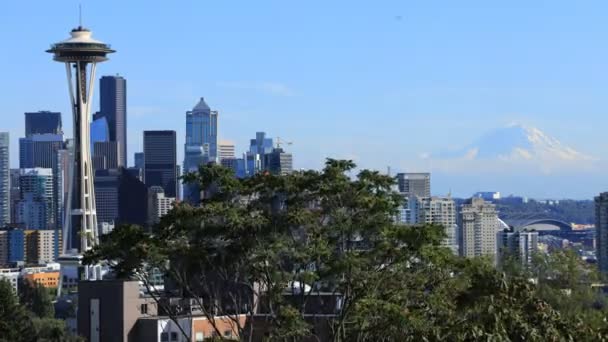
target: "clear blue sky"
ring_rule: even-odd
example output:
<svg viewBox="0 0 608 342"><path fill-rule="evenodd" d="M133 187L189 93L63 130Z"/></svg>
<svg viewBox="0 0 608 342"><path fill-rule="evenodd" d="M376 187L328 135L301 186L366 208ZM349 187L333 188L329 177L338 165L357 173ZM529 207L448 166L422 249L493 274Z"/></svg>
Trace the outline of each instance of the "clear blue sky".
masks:
<svg viewBox="0 0 608 342"><path fill-rule="evenodd" d="M596 1L232 1L82 1L84 25L92 29L95 37L111 44L118 51L109 62L100 65L99 75L119 73L128 79L129 160L141 147L142 129L176 129L182 138L178 141L180 154L185 123L184 114L203 95L211 107L220 111L220 133L222 138L235 141L239 152L245 150L247 141L258 129L294 142L295 167L318 168L326 156L356 159L361 166L382 169L424 169L415 162L420 153L465 145L487 131L516 120L539 128L577 150L601 158L607 152L608 104L608 1ZM23 134L23 112L46 109L62 111L68 136L71 128L64 68L44 52L49 44L66 38L70 29L78 24L78 1L1 1L0 6L0 76L0 112L3 116L0 130L9 130L16 168L17 137ZM488 180L476 184L462 176L436 173L433 192L440 193L450 190L461 196L489 188L539 197L547 196L585 198L608 188L608 181L598 176L578 186L560 189L563 178L541 188L542 179L508 178L492 180L491 175L474 175L474 171L466 176Z"/></svg>

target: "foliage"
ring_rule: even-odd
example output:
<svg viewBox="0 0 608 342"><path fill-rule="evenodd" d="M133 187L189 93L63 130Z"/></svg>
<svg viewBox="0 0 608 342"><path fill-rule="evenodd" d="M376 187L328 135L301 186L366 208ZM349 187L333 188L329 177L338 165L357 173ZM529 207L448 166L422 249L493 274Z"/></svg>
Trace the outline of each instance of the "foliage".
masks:
<svg viewBox="0 0 608 342"><path fill-rule="evenodd" d="M602 328L560 312L560 306L541 296L541 291L522 273L508 275L496 270L483 260L457 258L440 245L445 230L435 225L403 226L393 222L401 198L393 191L394 179L376 172L363 169L354 179L347 176L355 167L352 161L330 160L322 171L303 171L284 176L261 174L245 180L236 179L230 170L217 165L202 165L198 173L186 175L186 181L196 183L203 192L201 206L180 203L148 234L136 226L119 226L85 257L85 262L109 261L117 276L141 280L151 288L150 270L160 270L166 277L168 287L175 289L176 294L192 299L209 319L217 315L232 317L241 337L252 337L252 324L242 324L237 315L246 314L250 321L262 319L268 339L296 341L307 338L336 341L479 340L550 340L598 340ZM310 309L328 296L339 299L334 306ZM168 307L170 318L186 314ZM320 324L318 315L328 317Z"/></svg>
<svg viewBox="0 0 608 342"><path fill-rule="evenodd" d="M32 322L25 309L20 305L11 285L7 279L0 279L0 340L7 341L27 341L31 339L33 329L32 326Z"/></svg>
<svg viewBox="0 0 608 342"><path fill-rule="evenodd" d="M33 283L26 280L19 283L19 295L21 304L25 306L27 310L31 312L36 316L40 318L54 318L54 306L48 289L39 283Z"/></svg>
<svg viewBox="0 0 608 342"><path fill-rule="evenodd" d="M578 257L574 251L563 250L550 254L536 255L529 276L537 280L538 284L536 291L538 295L557 309L568 319L580 319L593 326L600 327L605 325L605 319L608 315L608 304L605 294L601 292L601 288L593 288L593 284L601 283L601 278L595 266L587 264Z"/></svg>
<svg viewBox="0 0 608 342"><path fill-rule="evenodd" d="M26 294L21 297L26 301L25 305L20 304L18 298L13 291L12 287L7 280L0 279L0 341L21 342L19 341L61 342L76 342L83 341L81 338L70 335L63 320L53 319L53 309L48 292L44 287L27 285L29 283L24 283L19 289ZM27 311L29 307L34 311Z"/></svg>

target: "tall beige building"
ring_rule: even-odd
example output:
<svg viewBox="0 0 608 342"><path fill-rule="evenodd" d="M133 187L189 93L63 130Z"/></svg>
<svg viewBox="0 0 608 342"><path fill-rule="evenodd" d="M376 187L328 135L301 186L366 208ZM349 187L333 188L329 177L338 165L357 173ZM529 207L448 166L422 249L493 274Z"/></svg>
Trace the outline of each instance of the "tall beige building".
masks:
<svg viewBox="0 0 608 342"><path fill-rule="evenodd" d="M498 213L494 204L487 202L480 198L472 198L462 205L460 213L460 236L459 240L460 246L460 254L466 257L487 256L495 261L497 250L497 234L500 229L498 221Z"/></svg>
<svg viewBox="0 0 608 342"><path fill-rule="evenodd" d="M218 146L218 153L220 161L224 159L234 159L236 154L236 150L234 142L225 140L221 140Z"/></svg>
<svg viewBox="0 0 608 342"><path fill-rule="evenodd" d="M442 245L451 249L454 254L458 254L457 231L458 229L456 220L457 222L456 206L454 200L450 197L417 197L409 199L416 201L417 223L422 224L434 224L441 225L445 228L446 237L443 242Z"/></svg>
<svg viewBox="0 0 608 342"><path fill-rule="evenodd" d="M60 239L55 239L56 230L36 230L37 242L37 263L40 265L53 262L55 261L55 241L58 241Z"/></svg>

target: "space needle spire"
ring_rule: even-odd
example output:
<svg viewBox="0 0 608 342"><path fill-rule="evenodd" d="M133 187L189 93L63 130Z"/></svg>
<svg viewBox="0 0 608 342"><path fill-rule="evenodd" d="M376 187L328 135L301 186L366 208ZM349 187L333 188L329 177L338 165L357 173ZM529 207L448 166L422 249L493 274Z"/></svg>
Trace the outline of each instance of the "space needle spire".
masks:
<svg viewBox="0 0 608 342"><path fill-rule="evenodd" d="M98 242L96 208L90 145L90 123L91 107L95 76L96 64L107 60L107 54L115 52L109 45L92 38L92 32L80 25L69 33L72 37L54 44L45 52L52 53L54 60L65 64L73 118L73 144L72 157L70 161L68 182L69 190L64 219L62 256L72 256L74 261ZM80 278L89 278L81 273Z"/></svg>

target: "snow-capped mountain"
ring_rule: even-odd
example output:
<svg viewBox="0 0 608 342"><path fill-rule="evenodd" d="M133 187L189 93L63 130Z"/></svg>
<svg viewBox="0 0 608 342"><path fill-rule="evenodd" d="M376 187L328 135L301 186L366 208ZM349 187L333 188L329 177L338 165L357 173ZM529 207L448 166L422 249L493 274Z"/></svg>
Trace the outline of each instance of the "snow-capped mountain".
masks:
<svg viewBox="0 0 608 342"><path fill-rule="evenodd" d="M452 151L440 153L433 157L444 158L455 158L471 160L486 160L491 159L507 161L541 161L568 162L588 160L593 160L593 158L564 145L557 139L549 136L537 128L527 126L520 124L513 124L508 126L496 129L482 136L471 144L464 148Z"/></svg>

